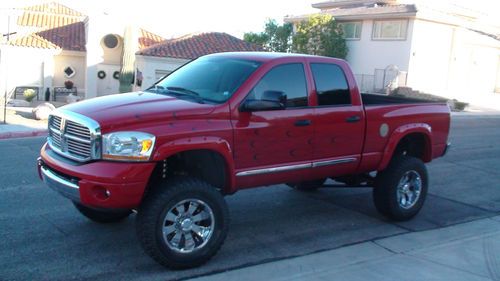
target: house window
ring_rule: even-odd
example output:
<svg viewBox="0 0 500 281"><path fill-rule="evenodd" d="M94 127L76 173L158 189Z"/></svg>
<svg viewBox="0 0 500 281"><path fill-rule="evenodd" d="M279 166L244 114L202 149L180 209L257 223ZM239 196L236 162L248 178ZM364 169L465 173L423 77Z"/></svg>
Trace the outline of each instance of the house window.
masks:
<svg viewBox="0 0 500 281"><path fill-rule="evenodd" d="M155 80L157 81L164 77L172 72L173 71L161 70L155 70Z"/></svg>
<svg viewBox="0 0 500 281"><path fill-rule="evenodd" d="M373 30L373 37L372 35L373 40L405 40L406 38L408 24L408 20L385 20L381 21L374 21Z"/></svg>
<svg viewBox="0 0 500 281"><path fill-rule="evenodd" d="M344 22L340 24L343 30L343 35L345 39L352 40L356 40L361 38L361 32L362 22Z"/></svg>
<svg viewBox="0 0 500 281"><path fill-rule="evenodd" d="M63 69L64 75L67 78L72 78L76 73L75 69L72 66L68 66Z"/></svg>

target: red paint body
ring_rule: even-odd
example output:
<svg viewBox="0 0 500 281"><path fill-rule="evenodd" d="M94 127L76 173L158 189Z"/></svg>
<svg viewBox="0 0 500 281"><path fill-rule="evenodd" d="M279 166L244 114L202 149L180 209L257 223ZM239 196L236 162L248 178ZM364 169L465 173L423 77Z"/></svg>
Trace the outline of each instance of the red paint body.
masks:
<svg viewBox="0 0 500 281"><path fill-rule="evenodd" d="M50 157L45 151L51 149L45 145L41 153L42 160L55 171L81 179L79 183L82 203L86 205L107 208L136 208L140 203L149 178L157 162L182 151L205 149L219 153L225 161L227 179L225 189L228 194L244 188L281 183L302 181L334 176L351 175L383 170L388 164L394 150L402 138L411 133L422 133L425 137L424 162L443 155L447 144L450 122L450 112L446 104L425 103L363 106L362 99L350 68L345 61L331 58L267 53L230 53L217 55L263 61L262 65L244 82L228 101L222 104L200 104L167 96L144 92L108 96L68 105L64 108L84 115L97 121L101 127L102 134L117 131L140 131L150 133L157 137L151 162L141 163L112 162L103 160L75 166L67 164ZM239 106L253 86L272 68L283 63L303 63L306 71L309 104L307 108L253 112L240 112ZM315 86L309 64L312 62L332 63L339 65L345 73L350 89L352 105L347 106L318 107ZM235 176L240 172L259 169L347 158L355 158L354 162L298 170L247 176ZM105 200L98 200L92 193L94 186L104 186L111 189L111 196ZM301 119L312 119L311 126L300 127L294 126L294 122ZM352 115L360 116L360 122L348 123L344 120ZM380 126L385 123L389 126L388 134L381 137Z"/></svg>

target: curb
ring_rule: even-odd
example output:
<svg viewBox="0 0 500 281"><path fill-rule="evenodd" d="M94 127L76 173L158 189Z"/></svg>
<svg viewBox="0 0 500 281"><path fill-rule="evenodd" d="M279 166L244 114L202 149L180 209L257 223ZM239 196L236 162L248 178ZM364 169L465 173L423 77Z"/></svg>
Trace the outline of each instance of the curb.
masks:
<svg viewBox="0 0 500 281"><path fill-rule="evenodd" d="M22 138L31 137L46 136L48 132L46 129L42 129L44 130L25 131L21 131L11 132L0 133L0 140L14 138Z"/></svg>

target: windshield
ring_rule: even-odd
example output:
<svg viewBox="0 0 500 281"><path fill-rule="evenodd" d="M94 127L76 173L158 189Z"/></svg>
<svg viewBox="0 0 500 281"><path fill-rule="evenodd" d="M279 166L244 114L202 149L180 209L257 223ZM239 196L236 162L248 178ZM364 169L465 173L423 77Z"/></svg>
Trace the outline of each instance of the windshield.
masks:
<svg viewBox="0 0 500 281"><path fill-rule="evenodd" d="M147 90L161 94L165 94L188 99L200 102L206 101L216 103L222 103L228 100L240 86L261 64L260 62L231 58L212 58L208 57L198 59L182 67L166 77Z"/></svg>

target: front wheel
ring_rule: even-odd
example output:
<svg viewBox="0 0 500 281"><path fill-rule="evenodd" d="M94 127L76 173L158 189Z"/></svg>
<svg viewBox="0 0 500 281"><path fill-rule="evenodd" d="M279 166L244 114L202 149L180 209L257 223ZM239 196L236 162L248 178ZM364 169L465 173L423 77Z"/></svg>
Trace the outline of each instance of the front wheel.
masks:
<svg viewBox="0 0 500 281"><path fill-rule="evenodd" d="M136 224L138 237L145 252L160 264L170 268L177 269L194 267L206 262L217 252L223 243L228 232L229 218L228 208L221 193L216 188L201 180L190 178L176 178L163 183L156 187L146 197L139 210Z"/></svg>
<svg viewBox="0 0 500 281"><path fill-rule="evenodd" d="M426 168L423 162L417 158L406 156L400 156L393 159L387 168L378 174L375 182L375 186L373 190L373 197L376 208L382 214L394 220L401 221L409 220L419 212L423 205L426 198L428 187L428 177Z"/></svg>

